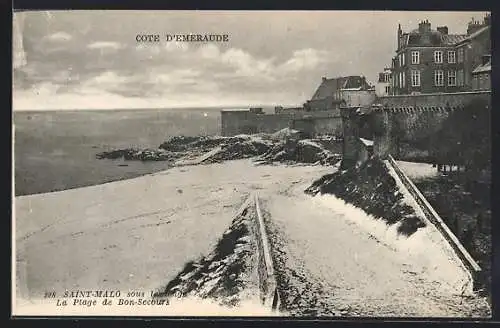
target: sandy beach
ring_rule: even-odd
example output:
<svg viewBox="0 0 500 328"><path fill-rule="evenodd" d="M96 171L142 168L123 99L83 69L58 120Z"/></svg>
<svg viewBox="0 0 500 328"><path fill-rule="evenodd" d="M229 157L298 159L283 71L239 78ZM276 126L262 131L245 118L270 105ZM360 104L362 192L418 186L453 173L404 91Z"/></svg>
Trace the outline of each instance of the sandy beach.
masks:
<svg viewBox="0 0 500 328"><path fill-rule="evenodd" d="M320 166L255 166L247 159L218 164L178 167L161 172L127 180L58 192L19 197L15 199L16 220L15 224L16 256L20 298L39 299L48 291L63 292L67 289L150 290L162 287L180 271L185 263L208 253L231 222L233 214L249 193L256 190L263 195L276 193L294 182L308 183L333 169Z"/></svg>
<svg viewBox="0 0 500 328"><path fill-rule="evenodd" d="M481 300L463 294L462 284L466 283L462 268L448 256L444 244L435 240L430 226L408 238L397 235L395 229L332 196L309 197L303 192L314 180L337 169L330 166L282 165L254 165L251 160L235 160L214 164L178 167L137 178L59 192L17 197L15 207L16 211L15 244L17 283L17 306L20 313L44 309L42 313L81 314L76 307L58 308L42 297L48 292L55 292L59 298L65 291L100 290L127 292L137 290L149 292L161 289L181 271L185 264L207 255L230 225L235 213L251 192L258 192L264 211L270 214L269 225L278 275L287 283L282 291L291 315L324 315L445 316L473 316L477 307L484 307ZM134 307L130 312L119 306L112 314L183 315L239 315L203 302L204 306L171 307L167 309ZM244 315L269 315L256 299L251 299L238 311L247 311ZM98 315L107 313L96 307L84 313ZM190 304L203 304L198 300L183 300Z"/></svg>

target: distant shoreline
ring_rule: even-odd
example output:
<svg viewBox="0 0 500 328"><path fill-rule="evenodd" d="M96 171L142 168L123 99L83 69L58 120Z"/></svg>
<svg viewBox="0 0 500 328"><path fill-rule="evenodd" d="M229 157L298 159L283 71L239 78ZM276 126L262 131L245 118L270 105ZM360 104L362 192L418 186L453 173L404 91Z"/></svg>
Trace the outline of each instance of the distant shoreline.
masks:
<svg viewBox="0 0 500 328"><path fill-rule="evenodd" d="M25 113L56 112L107 112L128 111L157 111L180 110L178 109L187 110L214 110L221 109L224 107L218 108L220 107L201 107L197 108L193 107L175 107L170 108L121 108L105 109L107 108L101 109L23 109L13 110L13 113Z"/></svg>
<svg viewBox="0 0 500 328"><path fill-rule="evenodd" d="M157 111L180 110L213 110L228 109L245 108L256 107L269 108L273 108L279 105L229 105L227 106L217 106L195 107L191 106L169 107L135 108L105 108L99 109L95 108L91 109L13 109L12 112L14 113L45 112L79 112L86 111L84 112L95 111L132 111L153 110ZM288 107L295 105L280 105L278 106Z"/></svg>
<svg viewBox="0 0 500 328"><path fill-rule="evenodd" d="M219 133L220 113L216 110L203 109L167 110L156 109L130 110L117 109L98 111L93 110L29 111L18 111L13 113L11 119L15 134L12 139L14 143L14 169L16 196L58 191L126 179L160 171L169 168L170 164L162 161L154 162L129 161L126 163L119 161L97 159L96 154L105 151L130 147L149 148L155 149L168 138L179 135L215 135Z"/></svg>

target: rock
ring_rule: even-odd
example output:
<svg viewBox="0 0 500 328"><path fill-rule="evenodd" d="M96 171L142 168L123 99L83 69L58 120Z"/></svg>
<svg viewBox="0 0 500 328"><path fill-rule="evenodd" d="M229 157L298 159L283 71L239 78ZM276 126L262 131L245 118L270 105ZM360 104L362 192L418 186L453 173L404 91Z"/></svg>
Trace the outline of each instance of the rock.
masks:
<svg viewBox="0 0 500 328"><path fill-rule="evenodd" d="M326 149L321 145L308 139L301 139L301 136L294 136L289 137L271 148L268 152L261 156L261 160L269 162L293 162L319 165L334 165L339 161L341 156L337 154L334 154L330 151Z"/></svg>
<svg viewBox="0 0 500 328"><path fill-rule="evenodd" d="M213 270L215 268L220 266L221 264L221 262L219 261L215 261L211 263L208 268L209 270Z"/></svg>
<svg viewBox="0 0 500 328"><path fill-rule="evenodd" d="M163 161L171 159L170 153L163 150L152 150L148 149L144 150L139 150L131 148L121 149L103 152L96 154L96 158L101 159L117 159L122 158L126 160L154 161Z"/></svg>

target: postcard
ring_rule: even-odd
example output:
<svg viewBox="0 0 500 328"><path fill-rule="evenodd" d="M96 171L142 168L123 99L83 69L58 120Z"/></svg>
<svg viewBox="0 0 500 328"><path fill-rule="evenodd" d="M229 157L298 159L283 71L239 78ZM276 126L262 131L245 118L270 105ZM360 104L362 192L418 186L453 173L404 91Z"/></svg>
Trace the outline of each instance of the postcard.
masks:
<svg viewBox="0 0 500 328"><path fill-rule="evenodd" d="M23 11L13 13L13 104L12 307L14 316L296 317L319 318L491 318L491 134L489 130L491 99L491 25L489 12L338 11Z"/></svg>

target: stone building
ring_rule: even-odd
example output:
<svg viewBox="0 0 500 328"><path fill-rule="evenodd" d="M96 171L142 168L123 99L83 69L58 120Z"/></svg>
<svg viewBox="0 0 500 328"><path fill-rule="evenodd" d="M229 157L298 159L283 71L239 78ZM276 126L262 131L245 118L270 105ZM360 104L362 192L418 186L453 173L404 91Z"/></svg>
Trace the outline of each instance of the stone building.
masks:
<svg viewBox="0 0 500 328"><path fill-rule="evenodd" d="M315 92L311 99L304 104L304 109L307 111L337 111L340 116L340 107L345 106L349 107L364 106L371 104L375 98L375 88L369 84L364 76L347 76L328 79L325 77L322 78L322 82Z"/></svg>
<svg viewBox="0 0 500 328"><path fill-rule="evenodd" d="M396 55L392 60L392 95L470 91L472 87L472 71L482 63L482 56L491 53L490 30L490 18L488 14L482 22L472 21L468 24L467 34L449 34L448 26L440 26L434 31L431 27L431 23L427 20L420 22L418 28L404 34L399 24L397 34L397 46Z"/></svg>
<svg viewBox="0 0 500 328"><path fill-rule="evenodd" d="M472 71L472 88L474 91L479 90L477 91L484 90L491 90L491 55L484 55L483 58L483 62L477 67Z"/></svg>
<svg viewBox="0 0 500 328"><path fill-rule="evenodd" d="M474 90L473 81L473 76L479 72L474 73L475 69L484 70L478 67L485 65L491 57L491 37L490 33L491 29L490 22L490 17L486 16L482 23L475 21L470 21L468 28L468 36L456 45L460 55L463 52L464 60L462 66L459 68L464 70L464 79L466 87L466 91ZM490 64L490 71L491 69L491 62Z"/></svg>
<svg viewBox="0 0 500 328"><path fill-rule="evenodd" d="M392 75L392 71L391 68L384 68L384 71L380 73L379 74L378 82L375 86L375 92L377 97L381 97L386 96L391 94Z"/></svg>

